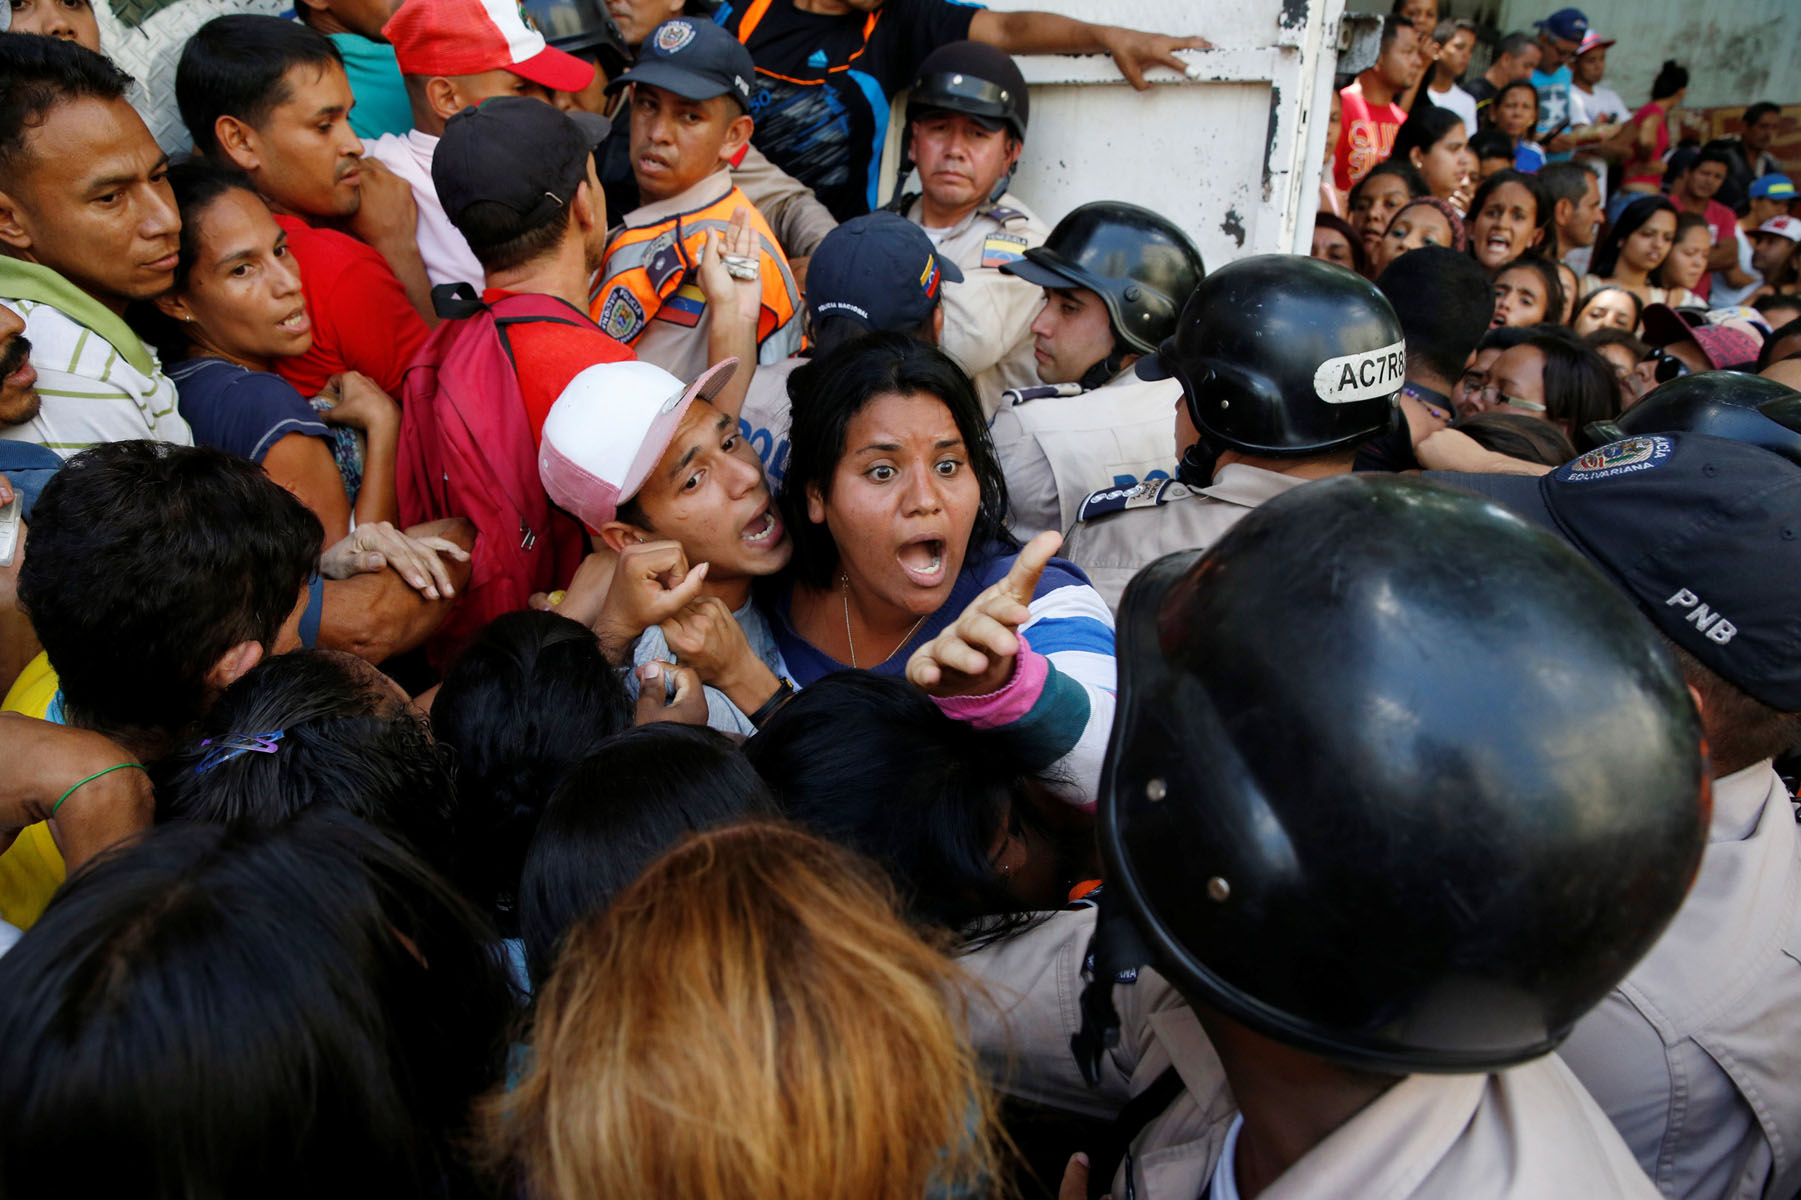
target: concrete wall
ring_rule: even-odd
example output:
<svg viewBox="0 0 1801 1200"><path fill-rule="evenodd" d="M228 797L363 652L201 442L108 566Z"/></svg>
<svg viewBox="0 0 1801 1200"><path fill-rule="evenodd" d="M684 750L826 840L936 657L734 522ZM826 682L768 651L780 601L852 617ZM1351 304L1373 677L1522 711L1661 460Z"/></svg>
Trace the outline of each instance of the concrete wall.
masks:
<svg viewBox="0 0 1801 1200"><path fill-rule="evenodd" d="M1648 100L1650 84L1664 60L1673 58L1688 69L1691 79L1686 105L1697 108L1744 105L1761 99L1786 104L1801 102L1801 4L1793 0L1715 0L1711 4L1690 0L1587 0L1579 4L1595 29L1620 42L1609 51L1607 82L1631 104ZM1500 0L1495 22L1505 29L1527 28L1560 5L1543 0Z"/></svg>
<svg viewBox="0 0 1801 1200"><path fill-rule="evenodd" d="M1634 106L1648 100L1651 82L1665 59L1674 58L1688 69L1692 79L1686 103L1693 108L1738 107L1761 99L1785 105L1801 104L1801 2L1789 0L1575 0L1596 30L1620 42L1610 52L1606 83ZM1441 15L1471 18L1505 31L1532 30L1533 22L1564 6L1563 0L1440 0ZM1388 11L1387 0L1351 0L1349 7L1358 11Z"/></svg>

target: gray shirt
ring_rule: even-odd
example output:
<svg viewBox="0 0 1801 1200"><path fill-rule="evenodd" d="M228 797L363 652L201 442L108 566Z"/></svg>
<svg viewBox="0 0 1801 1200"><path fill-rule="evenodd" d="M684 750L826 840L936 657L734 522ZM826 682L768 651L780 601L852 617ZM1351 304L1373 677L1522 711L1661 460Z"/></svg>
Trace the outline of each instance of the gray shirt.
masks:
<svg viewBox="0 0 1801 1200"><path fill-rule="evenodd" d="M789 673L766 619L753 602L748 601L732 614L743 630L753 653L780 678L789 678ZM631 666L625 677L628 692L635 703L639 693L637 668L649 662L675 663L677 659L659 626L651 626L635 641ZM748 737L757 731L749 718L720 691L707 685L704 689L708 707L708 727L726 733Z"/></svg>

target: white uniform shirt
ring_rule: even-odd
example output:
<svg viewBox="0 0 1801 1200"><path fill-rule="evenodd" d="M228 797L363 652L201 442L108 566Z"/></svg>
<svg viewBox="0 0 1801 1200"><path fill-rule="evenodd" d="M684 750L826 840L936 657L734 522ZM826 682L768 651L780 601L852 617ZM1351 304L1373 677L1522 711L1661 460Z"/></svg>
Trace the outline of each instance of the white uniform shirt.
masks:
<svg viewBox="0 0 1801 1200"><path fill-rule="evenodd" d="M1147 482L1127 491L1115 491L1121 510L1078 520L1068 535L1061 553L1082 568L1115 614L1127 583L1142 567L1171 552L1209 547L1256 506L1309 480L1232 462L1216 472L1208 488L1196 489L1174 482ZM1106 492L1093 494L1082 508L1087 513L1108 498Z"/></svg>
<svg viewBox="0 0 1801 1200"><path fill-rule="evenodd" d="M1138 1136L1110 1186L1114 1200L1195 1200L1214 1174L1238 1114L1220 1062L1192 1010L1157 972L1141 969L1136 983L1115 986L1114 1001L1121 1020L1117 1045L1103 1054L1101 1086L1084 1090L1068 1042L1080 1026L1081 963L1094 928L1094 909L1054 914L1039 925L962 957L958 963L982 986L971 1007L972 1038L985 1059L1005 1068L1006 1091L1032 1101L1108 1117L1174 1065L1185 1089ZM1612 1126L1561 1060L1551 1056L1489 1075L1417 1075L1403 1078L1316 1146L1259 1195L1261 1200L1588 1200L1592 1198L1655 1200L1657 1194Z"/></svg>
<svg viewBox="0 0 1801 1200"><path fill-rule="evenodd" d="M1579 1023L1561 1053L1612 1119L1665 1196L1789 1199L1801 1186L1801 845L1789 797L1768 760L1714 781L1709 843L1691 891L1668 929L1618 989Z"/></svg>
<svg viewBox="0 0 1801 1200"><path fill-rule="evenodd" d="M1175 407L1183 392L1176 380L1143 381L1128 367L1101 387L1074 395L1049 395L1002 404L991 422L991 436L1008 485L1012 531L1023 540L1047 529L1069 531L1085 499L1097 489L1132 486L1142 480L1172 477L1179 455L1174 435ZM1034 389L1020 389L1029 398Z"/></svg>
<svg viewBox="0 0 1801 1200"><path fill-rule="evenodd" d="M467 242L447 217L435 189L431 168L439 138L415 129L403 135L387 134L366 144L366 154L385 165L412 187L417 211L415 237L430 283L434 286L464 281L480 293L484 286L484 273Z"/></svg>
<svg viewBox="0 0 1801 1200"><path fill-rule="evenodd" d="M1002 264L1022 258L1025 250L1042 244L1049 231L1029 209L1009 192L994 204L983 204L950 230L925 230L941 254L961 268L963 282L943 284L943 327L940 346L969 373L987 415L993 416L1004 390L1038 383L1030 326L1043 302L1043 289L1000 270ZM913 202L906 217L918 226L922 224L922 201Z"/></svg>

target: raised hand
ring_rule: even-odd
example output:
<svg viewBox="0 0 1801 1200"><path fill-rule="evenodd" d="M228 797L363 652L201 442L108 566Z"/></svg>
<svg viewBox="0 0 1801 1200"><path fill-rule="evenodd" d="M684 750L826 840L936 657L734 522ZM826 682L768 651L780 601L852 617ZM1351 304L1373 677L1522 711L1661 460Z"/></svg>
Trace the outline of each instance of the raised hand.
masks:
<svg viewBox="0 0 1801 1200"><path fill-rule="evenodd" d="M698 596L709 566L703 562L690 568L678 541L663 540L628 544L619 552L618 563L593 627L612 661L624 661L619 655L646 629L673 617Z"/></svg>
<svg viewBox="0 0 1801 1200"><path fill-rule="evenodd" d="M1061 533L1046 530L1033 538L1019 554L1006 576L973 599L958 619L915 652L907 663L906 678L929 694L940 698L983 695L999 690L1011 677L1020 646L1016 632L1030 617L1029 604L1045 566L1061 544Z"/></svg>

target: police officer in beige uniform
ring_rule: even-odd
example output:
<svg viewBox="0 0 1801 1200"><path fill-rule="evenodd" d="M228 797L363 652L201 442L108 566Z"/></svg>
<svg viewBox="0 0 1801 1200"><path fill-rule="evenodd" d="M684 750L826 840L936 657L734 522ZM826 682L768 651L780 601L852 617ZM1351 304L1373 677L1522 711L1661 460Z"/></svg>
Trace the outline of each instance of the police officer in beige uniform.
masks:
<svg viewBox="0 0 1801 1200"><path fill-rule="evenodd" d="M1404 333L1388 300L1370 283L1345 268L1295 255L1266 255L1239 260L1209 275L1186 301L1173 336L1134 366L1141 380L1179 380L1185 400L1172 416L1177 446L1184 449L1176 478L1097 490L1083 501L1062 552L1088 574L1098 592L1116 609L1125 585L1142 566L1169 552L1207 547L1256 506L1310 479L1350 472L1359 444L1394 427L1400 419L1394 400L1405 379Z"/></svg>
<svg viewBox="0 0 1801 1200"><path fill-rule="evenodd" d="M1730 372L1709 372L1676 379L1653 392L1612 426L1618 439L1543 478L1501 483L1458 477L1558 530L1630 597L1672 645L1687 681L1700 695L1713 776L1713 808L1707 846L1694 886L1674 921L1648 955L1602 1005L1580 1022L1560 1053L1611 1118L1661 1191L1669 1197L1792 1198L1801 1186L1801 850L1789 793L1771 760L1801 745L1801 644L1789 582L1801 576L1801 394L1772 381Z"/></svg>
<svg viewBox="0 0 1801 1200"><path fill-rule="evenodd" d="M1652 944L1678 908L1704 848L1707 800L1701 721L1681 676L1629 603L1556 537L1472 495L1412 477L1363 474L1317 481L1261 505L1211 548L1162 557L1132 580L1118 614L1119 705L1098 794L1097 833L1106 879L1097 910L1062 915L962 958L999 1007L975 1029L984 1053L1018 1062L1017 1089L1055 1104L1072 1090L1064 1053L1102 1086L1090 1111L1127 1106L1129 1142L1116 1165L1096 1160L1092 1188L1122 1200L1373 1198L1539 1200L1657 1196L1617 1132L1552 1050ZM1081 966L1089 983L1078 1000L1070 972Z"/></svg>
<svg viewBox="0 0 1801 1200"><path fill-rule="evenodd" d="M902 175L915 171L921 192L900 194L889 207L924 229L943 256L959 266L964 280L945 289L942 347L970 374L986 412L992 416L1004 390L1037 383L1030 326L1040 302L1040 289L999 270L1044 241L1048 230L1007 188L1025 141L1030 99L1023 76L1004 50L969 40L942 46L926 58L909 94Z"/></svg>
<svg viewBox="0 0 1801 1200"><path fill-rule="evenodd" d="M1062 219L1042 246L1026 250L1025 258L1000 269L1044 288L1044 301L1032 324L1039 385L1007 390L990 426L996 451L1008 483L1012 530L1024 539L1044 529L1069 530L1084 500L1098 486L1129 487L1144 479L1166 479L1181 451L1174 442L1172 414L1182 395L1179 382L1138 380L1131 366L1174 333L1181 307L1205 274L1200 253L1176 226L1149 210L1119 201L1082 205Z"/></svg>

